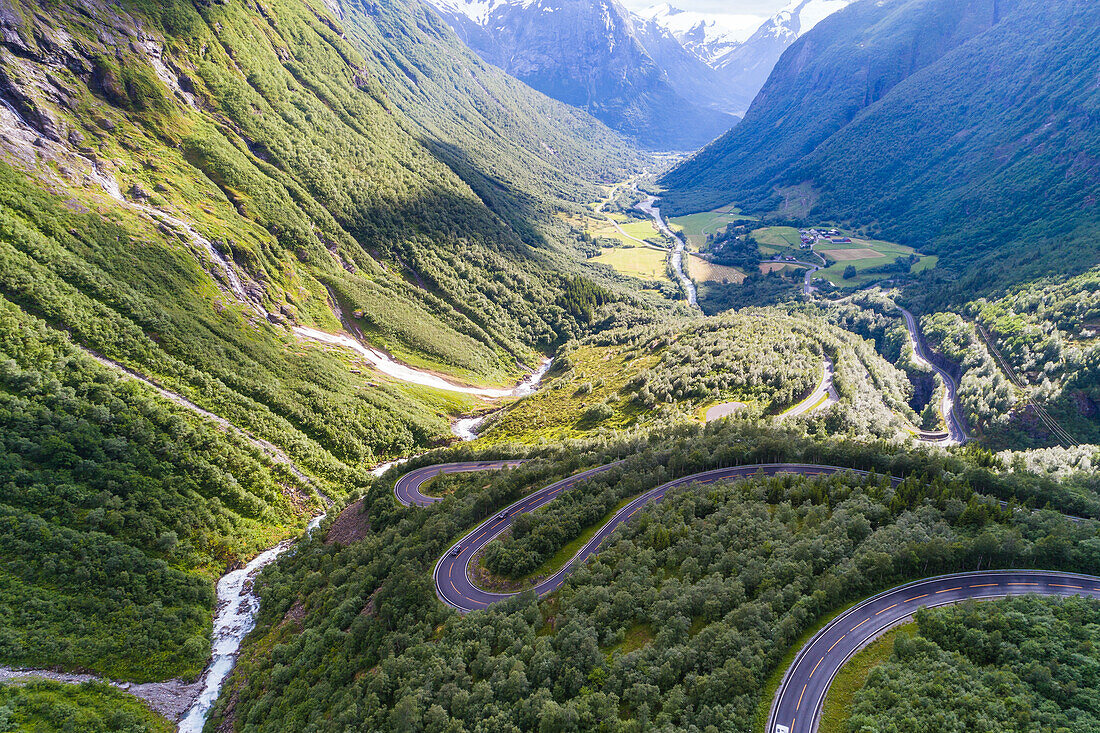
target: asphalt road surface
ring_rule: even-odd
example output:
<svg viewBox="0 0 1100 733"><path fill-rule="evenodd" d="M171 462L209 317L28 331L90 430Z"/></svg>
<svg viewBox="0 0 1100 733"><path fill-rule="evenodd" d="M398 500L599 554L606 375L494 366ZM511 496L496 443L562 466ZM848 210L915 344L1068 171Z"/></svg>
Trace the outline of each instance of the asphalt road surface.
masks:
<svg viewBox="0 0 1100 733"><path fill-rule="evenodd" d="M832 358L825 356L822 378L809 396L784 412L779 416L780 420L790 417L814 412L827 406L839 401L839 395L834 387L833 378L835 369Z"/></svg>
<svg viewBox="0 0 1100 733"><path fill-rule="evenodd" d="M863 601L831 622L800 650L778 689L768 722L768 733L813 733L817 729L825 694L837 672L849 658L882 633L913 615L919 608L946 605L966 600L1033 593L1050 596L1084 595L1100 599L1100 577L1035 570L1008 570L956 574L921 580L889 590ZM467 567L477 552L509 527L517 514L533 511L551 502L565 490L617 466L621 461L585 470L535 491L481 524L448 549L435 566L433 574L438 598L462 612L481 609L519 593L492 593L474 586ZM716 469L675 479L638 496L617 512L558 572L529 589L541 596L557 590L572 569L595 554L620 524L629 520L648 503L662 500L668 490L680 486L741 479L757 475L795 474L809 476L849 472L855 475L868 475L865 471L825 465L784 463L747 465ZM397 479L394 495L405 505L426 506L440 499L423 495L419 487L440 474L500 469L521 464L520 460L441 464L415 470ZM902 479L891 477L894 486Z"/></svg>
<svg viewBox="0 0 1100 733"><path fill-rule="evenodd" d="M474 586L467 567L478 551L508 528L516 515L536 510L552 501L563 491L587 479L611 469L619 462L583 471L532 493L507 509L507 516L497 515L481 524L452 546L437 563L433 572L437 594L442 601L461 611L477 610L519 594L490 592ZM638 496L616 513L558 572L528 589L541 596L558 589L573 568L593 555L621 523L628 520L649 502L660 500L669 489L693 483L705 483L750 477L759 472L768 475L791 473L806 475L824 475L847 471L861 476L867 473L845 468L805 464L759 464L718 469L683 477L666 483ZM405 496L420 495L413 485L418 478L414 477L404 484ZM421 482L437 474L420 469ZM398 480L399 485L412 474ZM470 464L447 464L452 467Z"/></svg>
<svg viewBox="0 0 1100 733"><path fill-rule="evenodd" d="M405 506L427 506L443 499L424 495L420 490L423 485L432 479L444 474L464 473L487 470L498 470L523 464L524 460L489 460L472 462L440 464L413 470L401 476L395 484L394 493L398 501Z"/></svg>
<svg viewBox="0 0 1100 733"><path fill-rule="evenodd" d="M1048 596L1065 596L1082 595L1100 599L1100 578L1088 576L1035 570L1013 570L956 574L918 581L884 592L861 603L831 622L800 651L780 686L769 718L768 733L811 733L817 730L825 694L837 672L850 657L883 632L913 615L918 608L946 605L969 599L992 598L1031 593Z"/></svg>
<svg viewBox="0 0 1100 733"><path fill-rule="evenodd" d="M940 411L948 429L948 439L943 443L948 444L962 444L968 441L969 437L957 414L957 385L954 379L950 374L933 363L926 350L914 316L911 312L898 306L906 323L917 361L922 362L940 375L945 385L945 392L941 400Z"/></svg>

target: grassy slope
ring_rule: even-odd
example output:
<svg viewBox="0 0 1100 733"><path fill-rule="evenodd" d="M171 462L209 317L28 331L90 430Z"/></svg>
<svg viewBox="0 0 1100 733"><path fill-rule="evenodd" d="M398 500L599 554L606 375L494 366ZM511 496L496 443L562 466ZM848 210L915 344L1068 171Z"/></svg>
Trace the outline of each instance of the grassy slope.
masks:
<svg viewBox="0 0 1100 733"><path fill-rule="evenodd" d="M857 692L862 688L873 669L890 659L893 652L895 639L899 636L910 636L916 631L915 624L910 623L888 632L848 660L835 677L829 688L824 701L819 733L848 733L849 729L847 723L850 713L852 702Z"/></svg>
<svg viewBox="0 0 1100 733"><path fill-rule="evenodd" d="M375 343L418 364L486 383L510 382L539 348L582 326L561 288L581 297L597 289L583 278L560 279L554 270L570 271L570 250L538 234L544 218L574 195L587 200L586 186L555 190L570 175L623 169L622 144L589 118L565 112L556 139L569 166L535 168L519 158L541 132L520 117L555 104L531 93L483 124L516 130L516 144L504 138L467 156L528 173L489 205L438 150L446 142L456 156L473 138L447 136L462 123L457 105L440 109L430 136L390 98L387 66L373 67L326 9L291 0L258 5L129 1L120 5L55 3L40 12L17 9L0 62L6 97L33 129L11 122L0 144L0 312L5 324L0 363L1 440L8 479L0 489L0 536L0 661L86 669L121 678L146 679L196 675L207 657L214 578L228 566L296 532L316 508L306 487L254 448L93 362L68 340L122 363L288 452L329 495L340 498L365 480L364 468L381 458L419 450L449 433L446 416L471 409L472 400L393 382L366 369L347 351L305 343L248 307L187 227L213 242L256 303L276 318L333 331L341 328L329 299ZM457 60L451 72L490 89L500 75ZM126 200L120 203L95 178L113 178ZM142 206L182 220L185 225L167 222Z"/></svg>
<svg viewBox="0 0 1100 733"><path fill-rule="evenodd" d="M671 282L667 273L666 259L667 253L639 245L603 249L600 255L589 259L589 262L607 265L624 275L648 281L662 281Z"/></svg>

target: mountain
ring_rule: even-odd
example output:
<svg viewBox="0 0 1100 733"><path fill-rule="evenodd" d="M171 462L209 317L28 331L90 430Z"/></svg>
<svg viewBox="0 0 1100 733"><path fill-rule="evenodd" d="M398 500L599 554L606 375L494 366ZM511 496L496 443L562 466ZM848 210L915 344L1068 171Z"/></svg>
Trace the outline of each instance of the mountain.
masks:
<svg viewBox="0 0 1100 733"><path fill-rule="evenodd" d="M716 90L703 98L717 103L717 108L739 116L743 115L782 54L793 42L831 14L847 6L853 0L795 0L770 18L762 19L749 15L713 15L683 11L664 3L639 12L639 17L662 28L674 37L684 49L712 70L702 74ZM676 88L690 88L690 82L684 82L670 74Z"/></svg>
<svg viewBox="0 0 1100 733"><path fill-rule="evenodd" d="M679 9L666 2L636 12L637 17L652 22L668 31L685 49L711 66L718 66L724 57L741 45L760 28L765 19L759 16L746 14L713 14Z"/></svg>
<svg viewBox="0 0 1100 733"><path fill-rule="evenodd" d="M487 0L483 2L462 2L458 0L434 0L436 11L479 56L543 93L587 112L649 149L692 150L710 141L734 125L736 119L694 100L693 90L677 90L666 71L648 52L632 15L614 0ZM690 56L680 50L678 61L691 64ZM691 75L691 67L678 72L681 78ZM647 38L654 49L661 39ZM695 64L694 71L706 71L703 65Z"/></svg>
<svg viewBox="0 0 1100 733"><path fill-rule="evenodd" d="M827 19L788 48L740 126L664 177L667 204L678 211L703 210L734 201L761 211L778 208L789 216L805 216L871 226L886 238L913 244L958 261L982 261L986 284L994 271L1007 279L1029 273L1074 272L1097 262L1094 233L1100 219L1095 200L1100 171L1100 100L1096 85L1100 64L1090 33L1100 19L1100 7L1061 0L896 0L877 2L864 0Z"/></svg>
<svg viewBox="0 0 1100 733"><path fill-rule="evenodd" d="M597 303L632 301L580 264L579 239L559 216L590 201L645 161L621 137L584 113L548 98L476 58L434 14L414 1L214 3L197 0L0 2L0 458L6 468L0 499L0 663L87 670L129 681L197 676L208 658L214 581L225 569L296 533L323 505L318 492L339 501L368 482L367 466L450 439L450 418L482 404L468 395L393 379L345 350L306 339L304 329L353 333L410 365L486 386L510 385L552 345L587 328Z"/></svg>

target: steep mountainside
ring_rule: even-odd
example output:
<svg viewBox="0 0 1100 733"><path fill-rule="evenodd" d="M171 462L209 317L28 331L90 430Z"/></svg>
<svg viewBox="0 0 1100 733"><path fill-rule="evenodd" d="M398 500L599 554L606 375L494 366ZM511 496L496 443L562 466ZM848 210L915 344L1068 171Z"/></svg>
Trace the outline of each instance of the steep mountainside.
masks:
<svg viewBox="0 0 1100 733"><path fill-rule="evenodd" d="M473 398L392 380L351 355L301 338L297 325L335 332L345 327L407 362L481 384L508 385L551 344L586 327L598 303L627 300L586 278L555 211L595 197L597 183L621 180L637 160L620 138L589 117L544 97L474 59L432 14L398 1L337 5L281 0L255 4L84 0L0 5L0 449L7 470L0 503L0 663L83 667L129 679L196 674L207 655L213 576L299 528L319 506L310 482L338 499L362 483L370 464L433 444L449 433L448 417L474 407ZM182 396L173 404L123 373L123 366Z"/></svg>
<svg viewBox="0 0 1100 733"><path fill-rule="evenodd" d="M468 184L482 200L528 240L537 243L551 226L559 237L552 214L560 207L598 199L598 183L619 180L626 168L642 160L625 141L585 113L535 92L513 77L482 61L425 5L418 2L363 3L356 0L331 0L328 4L348 33L348 39L364 51L364 61L384 86L389 100L418 125L414 135Z"/></svg>
<svg viewBox="0 0 1100 733"><path fill-rule="evenodd" d="M868 2L852 4L795 43L785 54L740 126L667 176L668 200L678 210L705 209L734 200L761 210L778 207L787 215L805 214L812 206L815 216L873 226L886 237L949 255L948 263L983 258L1005 279L1077 271L1097 262L1095 240L1086 236L1100 221L1094 199L1100 174L1100 98L1096 83L1100 62L1091 34L1100 17L1096 4L1026 0L900 0ZM795 191L781 188L805 183Z"/></svg>
<svg viewBox="0 0 1100 733"><path fill-rule="evenodd" d="M584 110L650 149L690 150L699 147L729 129L735 121L731 116L705 108L701 103L674 88L664 70L650 56L640 40L632 16L614 0L522 0L469 3L452 0L434 0L437 11L482 58L550 96Z"/></svg>
<svg viewBox="0 0 1100 733"><path fill-rule="evenodd" d="M724 57L758 30L764 19L757 15L739 14L716 14L682 10L666 2L635 12L639 18L652 21L669 32L685 49L711 65L717 65Z"/></svg>
<svg viewBox="0 0 1100 733"><path fill-rule="evenodd" d="M697 74L697 78L703 78L716 90L704 98L714 107L742 117L784 51L796 40L825 18L848 5L852 0L793 0L786 8L761 23L758 18L748 33L744 29L753 16L712 16L679 10L665 3L638 13L640 17L661 28L674 37L689 54L708 66L710 71ZM677 89L693 89L691 78L684 80L669 71L670 78ZM653 55L664 68L669 69L658 56Z"/></svg>

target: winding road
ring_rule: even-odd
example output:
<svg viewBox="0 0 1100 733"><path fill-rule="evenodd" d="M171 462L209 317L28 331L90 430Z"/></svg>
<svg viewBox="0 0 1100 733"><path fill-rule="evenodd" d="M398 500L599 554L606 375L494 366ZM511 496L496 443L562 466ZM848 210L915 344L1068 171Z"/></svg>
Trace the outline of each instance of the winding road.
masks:
<svg viewBox="0 0 1100 733"><path fill-rule="evenodd" d="M884 632L911 617L919 608L941 606L971 599L985 599L1032 593L1047 596L1069 596L1082 595L1100 599L1100 577L1034 570L1010 570L954 574L922 580L888 590L862 602L831 622L801 649L782 681L773 704L767 728L767 733L811 733L817 730L825 695L836 674L849 658Z"/></svg>
<svg viewBox="0 0 1100 733"><path fill-rule="evenodd" d="M919 608L941 606L972 599L985 599L1032 593L1048 596L1083 595L1100 599L1100 577L1038 570L1006 570L951 574L917 581L888 590L861 602L829 623L801 649L783 678L772 705L766 733L813 733L817 730L824 698L831 682L849 658L887 630L909 619ZM506 531L516 516L543 507L568 488L620 465L621 461L584 470L531 493L481 524L452 545L434 566L433 577L438 598L461 612L476 611L520 593L493 593L475 586L470 577L469 565L483 547ZM660 501L670 489L681 486L742 479L757 475L799 474L804 476L827 475L846 472L865 477L868 471L814 464L779 463L727 467L693 474L669 481L638 496L617 511L559 571L528 589L540 596L556 591L574 568L595 554L620 524L629 520L648 503ZM517 459L442 464L420 468L401 476L395 484L394 495L403 505L427 506L441 499L424 495L420 488L438 475L515 467L525 462ZM891 483L897 486L903 479L891 477Z"/></svg>
<svg viewBox="0 0 1100 733"><path fill-rule="evenodd" d="M469 564L482 548L509 528L516 515L533 511L546 505L568 488L620 465L620 461L585 470L533 492L479 525L451 546L435 565L434 574L437 595L445 603L463 612L481 609L520 593L494 593L479 588L470 579ZM690 484L702 484L747 478L759 473L770 476L787 473L811 476L850 472L856 475L869 475L866 471L825 465L777 463L747 465L716 469L686 476L663 484L636 497L614 514L595 534L559 571L528 589L541 596L558 589L573 568L593 555L620 524L628 520L649 502L661 500L669 489ZM503 469L520 465L520 460L444 464L417 469L399 477L393 493L402 505L426 506L441 499L422 494L421 486L441 474ZM891 478L894 484L900 483L901 478Z"/></svg>
<svg viewBox="0 0 1100 733"><path fill-rule="evenodd" d="M935 364L929 356L918 328L915 316L903 307L897 306L905 321L908 330L916 361L937 373L944 382L945 389L941 398L940 413L947 428L947 436L924 432L919 434L922 439L931 442L936 442L946 445L962 445L970 439L957 412L957 384L953 376Z"/></svg>
<svg viewBox="0 0 1100 733"><path fill-rule="evenodd" d="M835 366L833 360L826 355L824 362L822 378L812 392L804 399L779 415L780 420L790 417L811 413L839 401L839 395L836 391L833 381Z"/></svg>

